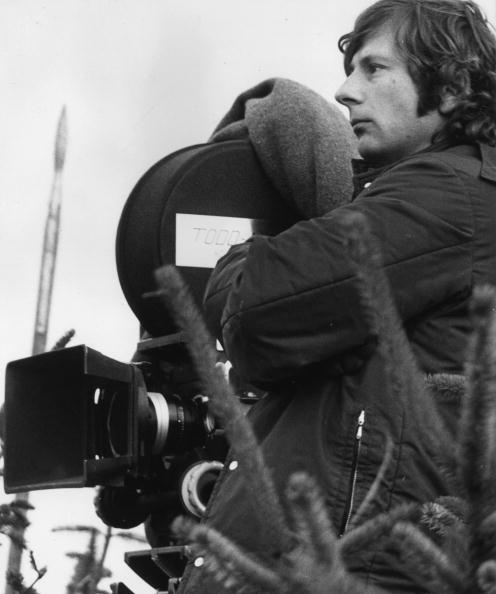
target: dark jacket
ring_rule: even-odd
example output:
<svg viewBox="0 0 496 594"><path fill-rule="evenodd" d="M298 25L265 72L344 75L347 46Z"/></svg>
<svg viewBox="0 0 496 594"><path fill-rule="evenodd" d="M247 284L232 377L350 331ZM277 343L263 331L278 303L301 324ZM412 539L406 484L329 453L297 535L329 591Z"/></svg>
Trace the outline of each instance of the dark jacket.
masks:
<svg viewBox="0 0 496 594"><path fill-rule="evenodd" d="M318 218L300 222L275 237L255 236L249 243L234 247L215 267L205 298L205 311L210 325L220 331L227 355L239 375L248 382L270 389L268 394L251 410L251 418L277 486L283 493L289 474L302 469L317 477L326 495L330 515L338 533L346 530L348 518L362 501L375 476L384 455L386 435L393 437L395 462L385 478L373 511L384 511L400 503L433 501L448 490L428 448L419 437L420 419L412 419L404 402L394 398L385 380L385 362L379 350L365 349L369 353L364 364L355 372L336 375L334 362L352 352L362 353L373 338L353 265L346 253L344 230L338 221L342 210L363 212L381 247L385 271L411 346L421 369L426 373L462 373L469 331L468 303L474 284L496 284L496 148L480 145L461 145L453 147L438 147L410 156L380 172L365 172L355 177L360 191L353 202ZM207 521L248 550L260 550L263 522L246 498L239 472L226 473L211 505ZM419 592L418 588L397 570L388 555L369 551L354 559L352 569L366 579L393 592ZM181 592L217 592L215 585L210 589L197 569L184 579ZM364 419L360 441L357 449L357 427Z"/></svg>

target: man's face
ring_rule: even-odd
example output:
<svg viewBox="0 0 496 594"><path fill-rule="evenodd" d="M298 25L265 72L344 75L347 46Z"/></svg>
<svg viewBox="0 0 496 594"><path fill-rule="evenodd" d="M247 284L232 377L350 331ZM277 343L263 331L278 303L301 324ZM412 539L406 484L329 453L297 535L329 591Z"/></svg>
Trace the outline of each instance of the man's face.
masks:
<svg viewBox="0 0 496 594"><path fill-rule="evenodd" d="M354 132L358 139L358 149L361 157L378 165L389 164L429 146L433 135L442 127L445 119L436 109L422 116L417 116L418 93L405 64L399 55L392 32L387 26L365 40L363 45L354 55L351 64L352 70L348 77L336 94L336 100L349 108L350 119Z"/></svg>

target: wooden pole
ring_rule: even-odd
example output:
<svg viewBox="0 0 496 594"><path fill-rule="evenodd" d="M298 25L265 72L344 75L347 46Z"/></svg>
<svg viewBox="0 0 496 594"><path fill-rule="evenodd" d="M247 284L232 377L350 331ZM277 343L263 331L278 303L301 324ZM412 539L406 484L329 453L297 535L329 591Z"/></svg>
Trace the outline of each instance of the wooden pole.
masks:
<svg viewBox="0 0 496 594"><path fill-rule="evenodd" d="M65 161L65 156L67 140L66 110L64 106L60 115L55 142L54 161L54 173L45 228L39 280L37 306L32 351L33 355L44 352L46 348L52 293L59 234L61 201L62 197L62 173Z"/></svg>
<svg viewBox="0 0 496 594"><path fill-rule="evenodd" d="M44 352L46 348L53 285L57 252L60 221L60 212L62 196L62 174L64 166L67 142L67 122L66 109L64 105L59 118L55 140L54 161L54 170L53 181L49 199L48 212L45 227L40 270L36 314L32 350L33 355ZM10 544L7 573L18 576L21 572L22 555L23 550L13 539ZM17 493L15 500L22 502L29 502L29 493ZM25 529L19 527L16 531L19 543L23 541ZM5 594L15 594L15 590L6 582Z"/></svg>

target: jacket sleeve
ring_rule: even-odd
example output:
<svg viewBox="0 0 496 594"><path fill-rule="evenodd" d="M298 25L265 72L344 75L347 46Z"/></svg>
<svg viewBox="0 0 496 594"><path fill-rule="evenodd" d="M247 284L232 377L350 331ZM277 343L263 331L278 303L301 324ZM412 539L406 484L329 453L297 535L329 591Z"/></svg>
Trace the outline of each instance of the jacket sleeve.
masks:
<svg viewBox="0 0 496 594"><path fill-rule="evenodd" d="M382 250L382 259L400 315L406 321L471 288L473 225L471 203L461 181L451 167L430 156L411 160L398 165L380 177L351 204L334 210L322 217L300 222L275 237L254 236L249 243L234 248L220 261L213 274L205 299L207 319L219 321L226 353L241 377L249 382L265 384L288 379L309 365L324 362L365 344L373 338L366 321L368 317L360 299L359 284L354 272L354 267L345 250L345 232L339 221L344 211L363 212Z"/></svg>

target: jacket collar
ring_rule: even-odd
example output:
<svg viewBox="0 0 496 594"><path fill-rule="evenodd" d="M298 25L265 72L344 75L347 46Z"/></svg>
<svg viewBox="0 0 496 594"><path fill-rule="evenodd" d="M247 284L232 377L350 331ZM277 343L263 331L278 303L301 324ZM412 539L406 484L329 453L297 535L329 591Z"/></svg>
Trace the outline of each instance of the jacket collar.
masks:
<svg viewBox="0 0 496 594"><path fill-rule="evenodd" d="M352 159L353 181L353 199L365 188L377 178L388 167L375 168L369 165L366 161L358 159Z"/></svg>
<svg viewBox="0 0 496 594"><path fill-rule="evenodd" d="M481 168L481 177L496 182L496 147L488 146L490 145L480 143L479 146L481 154L482 163Z"/></svg>
<svg viewBox="0 0 496 594"><path fill-rule="evenodd" d="M354 198L381 174L401 161L398 161L382 167L375 167L363 160L359 159L352 159L353 174ZM480 149L481 161L481 177L496 182L496 148L482 143L477 143ZM425 149L414 154L419 154L442 151L454 146L453 144L445 141L432 144Z"/></svg>

